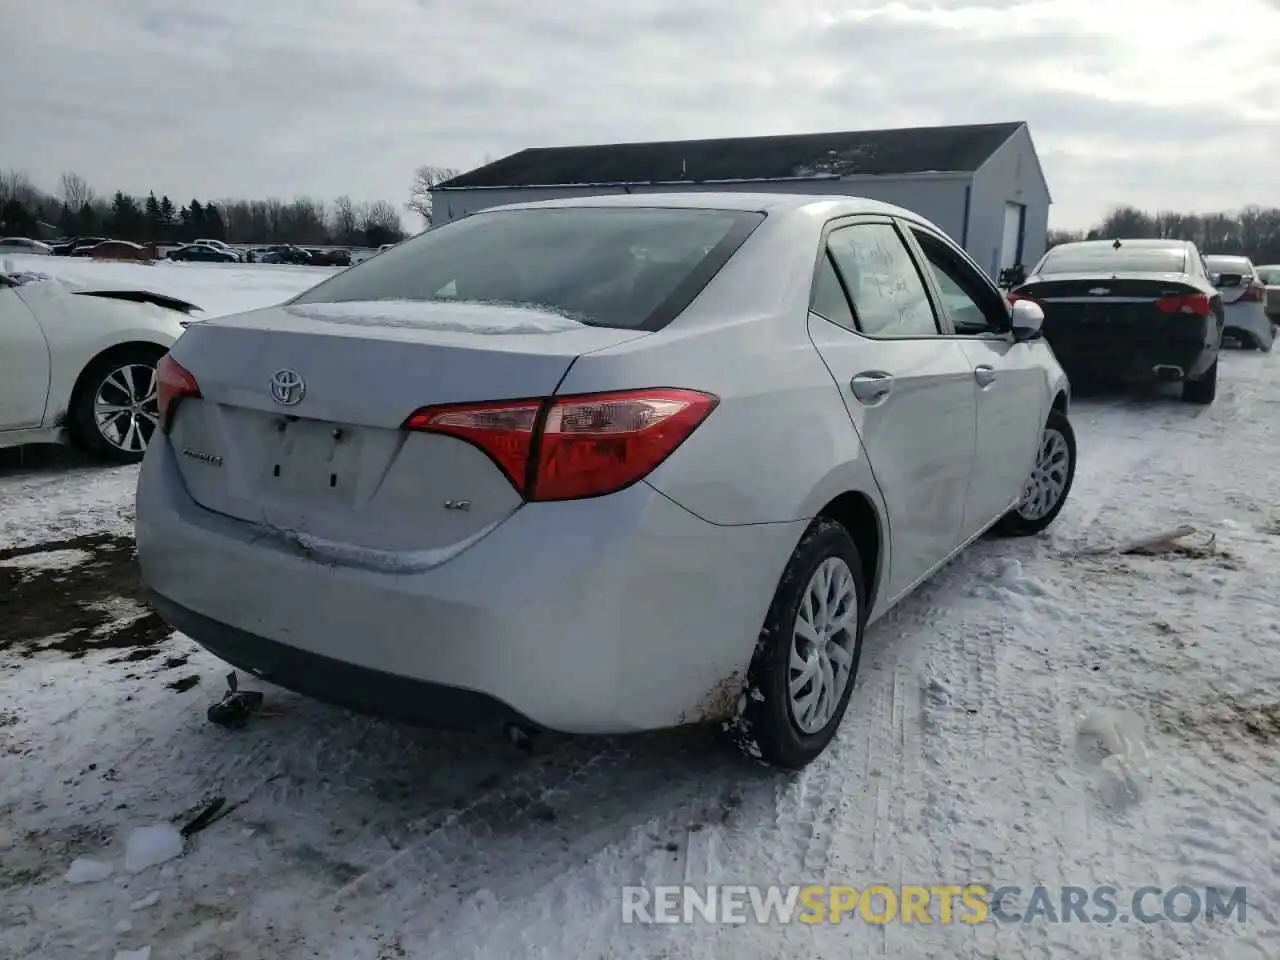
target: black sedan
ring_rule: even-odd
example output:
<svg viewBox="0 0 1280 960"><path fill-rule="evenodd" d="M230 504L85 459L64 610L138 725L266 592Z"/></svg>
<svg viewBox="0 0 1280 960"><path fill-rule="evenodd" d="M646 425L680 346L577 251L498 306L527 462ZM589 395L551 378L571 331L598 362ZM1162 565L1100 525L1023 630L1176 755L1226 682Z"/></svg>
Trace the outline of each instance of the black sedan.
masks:
<svg viewBox="0 0 1280 960"><path fill-rule="evenodd" d="M1136 382L1158 380L1181 381L1183 401L1206 405L1214 400L1225 313L1220 292L1211 283L1203 258L1193 243L1179 240L1120 239L1068 243L1053 247L1032 270L1027 279L1008 293L1011 303L1022 298L1037 302L1044 311L1043 333L1073 382Z"/></svg>
<svg viewBox="0 0 1280 960"><path fill-rule="evenodd" d="M191 244L172 251L168 255L168 259L178 261L232 263L240 262L236 255L209 245L201 244Z"/></svg>

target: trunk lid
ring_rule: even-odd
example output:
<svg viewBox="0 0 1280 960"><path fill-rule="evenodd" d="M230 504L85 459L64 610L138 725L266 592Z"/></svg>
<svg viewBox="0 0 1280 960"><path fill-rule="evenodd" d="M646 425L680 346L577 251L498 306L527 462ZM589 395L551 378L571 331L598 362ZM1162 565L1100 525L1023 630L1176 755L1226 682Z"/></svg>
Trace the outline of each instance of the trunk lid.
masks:
<svg viewBox="0 0 1280 960"><path fill-rule="evenodd" d="M550 396L576 357L649 334L640 331L586 326L560 316L526 309L447 303L328 303L278 307L194 324L172 350L173 358L196 377L202 398L183 399L176 409L170 437L180 472L193 499L207 509L274 530L319 555L372 566L432 565L491 530L524 502L500 470L479 448L453 437L404 432L399 427L414 410L427 405Z"/></svg>
<svg viewBox="0 0 1280 960"><path fill-rule="evenodd" d="M1162 298L1203 292L1180 273L1158 273L1100 277L1096 275L1052 275L1048 277L1033 277L1017 290L1018 294L1033 298L1041 303L1045 313L1045 330L1069 330L1080 335L1090 330L1100 334L1150 327L1153 322L1161 321L1166 324L1174 318L1162 313L1154 304Z"/></svg>
<svg viewBox="0 0 1280 960"><path fill-rule="evenodd" d="M1241 299L1250 288L1253 282L1253 278L1237 272L1227 272L1219 275L1218 281L1215 286L1222 298L1224 305L1228 305L1236 302Z"/></svg>
<svg viewBox="0 0 1280 960"><path fill-rule="evenodd" d="M1109 354L1132 346L1144 347L1204 340L1204 322L1202 318L1180 314L1165 314L1156 305L1156 301L1164 298L1205 292L1184 275L1175 273L1134 273L1114 276L1084 275L1054 275L1030 278L1016 293L1040 301L1045 315L1043 334L1063 361Z"/></svg>

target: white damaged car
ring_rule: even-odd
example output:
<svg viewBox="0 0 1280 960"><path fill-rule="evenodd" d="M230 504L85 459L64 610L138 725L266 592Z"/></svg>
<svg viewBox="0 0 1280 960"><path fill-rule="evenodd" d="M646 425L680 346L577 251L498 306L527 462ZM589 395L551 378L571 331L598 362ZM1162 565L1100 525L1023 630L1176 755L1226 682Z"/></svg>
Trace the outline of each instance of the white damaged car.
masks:
<svg viewBox="0 0 1280 960"><path fill-rule="evenodd" d="M37 272L19 272L10 261L0 261L0 448L37 443L70 442L109 462L134 463L142 459L158 420L156 365L188 325L194 304L142 289L80 287Z"/></svg>

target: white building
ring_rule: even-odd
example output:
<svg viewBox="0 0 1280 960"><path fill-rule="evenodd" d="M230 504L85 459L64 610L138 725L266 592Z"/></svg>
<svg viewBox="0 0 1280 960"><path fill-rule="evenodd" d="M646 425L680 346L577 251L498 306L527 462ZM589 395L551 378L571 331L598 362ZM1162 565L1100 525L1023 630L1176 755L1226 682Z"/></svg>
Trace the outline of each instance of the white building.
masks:
<svg viewBox="0 0 1280 960"><path fill-rule="evenodd" d="M440 184L432 192L435 224L439 225L497 205L588 195L718 189L861 196L900 205L933 221L962 245L993 277L1013 264L1033 265L1045 251L1050 194L1026 123L1008 123L762 137L526 149Z"/></svg>

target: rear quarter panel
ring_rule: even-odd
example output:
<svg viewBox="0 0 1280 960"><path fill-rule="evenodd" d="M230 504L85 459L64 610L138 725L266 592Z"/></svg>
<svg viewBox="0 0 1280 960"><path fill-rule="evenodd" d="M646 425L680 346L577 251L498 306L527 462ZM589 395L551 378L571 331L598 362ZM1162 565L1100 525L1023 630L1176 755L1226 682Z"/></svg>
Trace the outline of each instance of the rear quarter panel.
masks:
<svg viewBox="0 0 1280 960"><path fill-rule="evenodd" d="M834 382L807 334L808 301L823 219L794 214L761 226L681 316L657 334L578 358L559 387L560 394L658 386L684 387L715 393L721 403L693 435L647 478L656 489L707 521L723 525L793 521L812 517L833 498L852 489L880 499L860 444Z"/></svg>

